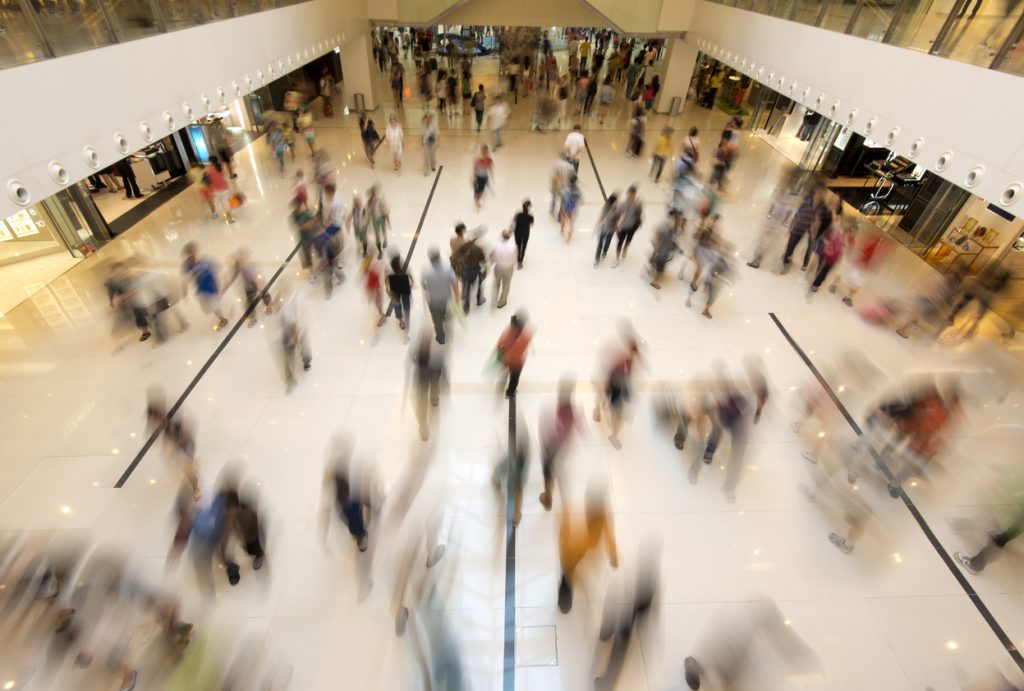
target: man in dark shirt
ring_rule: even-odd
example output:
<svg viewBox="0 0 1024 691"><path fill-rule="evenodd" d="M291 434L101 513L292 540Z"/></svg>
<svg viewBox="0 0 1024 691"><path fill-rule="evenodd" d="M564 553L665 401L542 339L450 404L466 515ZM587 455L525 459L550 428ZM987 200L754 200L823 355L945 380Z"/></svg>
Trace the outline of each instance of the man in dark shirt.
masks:
<svg viewBox="0 0 1024 691"><path fill-rule="evenodd" d="M515 243L518 249L518 268L522 269L526 249L534 219L531 213L531 203L529 199L523 201L522 210L515 215L514 220L514 235Z"/></svg>

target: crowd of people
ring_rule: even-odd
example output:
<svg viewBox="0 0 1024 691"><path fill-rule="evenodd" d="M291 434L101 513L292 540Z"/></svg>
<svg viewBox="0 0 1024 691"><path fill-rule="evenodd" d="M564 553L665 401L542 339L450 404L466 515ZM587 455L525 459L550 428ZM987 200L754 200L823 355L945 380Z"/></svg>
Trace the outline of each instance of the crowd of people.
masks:
<svg viewBox="0 0 1024 691"><path fill-rule="evenodd" d="M383 562L392 565L395 634L408 637L427 687L442 678L449 688L466 688L458 638L443 604L451 596L454 570L438 527L445 503L430 481L437 472L432 443L448 393L451 345L488 300L496 311L512 305L516 272L528 270L527 252L536 221L531 199L487 201L506 206L512 222L495 234L456 220L447 248L428 246L424 271L413 276L409 257L396 250L389 205L379 182L343 201L330 156L302 114L300 126L311 158L298 157L287 126L271 123L266 142L282 176L294 166L289 211L303 282L323 285L325 300L346 280L345 261L351 261L376 335L393 315L408 349L408 397L422 443L390 487L345 433L331 443L322 480L321 527L326 549L334 549L331 526L338 525L358 566L358 598L367 598ZM406 97L404 62L414 55L418 93L426 105L421 132L424 175L437 170L438 118L474 115L477 132L487 125L494 143L477 143L469 172L477 211L495 184L495 152L518 95L537 91L538 127L573 125L557 150L549 184L549 210L565 243L572 243L583 198L579 179L590 113L602 125L621 87L631 113L626 156L645 156L647 120L660 87L655 67L661 48L659 40L640 45L608 31L568 33L567 73L561 75L546 34L534 59L503 65L504 82L492 96L472 76L472 60L438 43L429 31L373 34L374 57L390 83L397 112ZM608 593L600 626L597 688L614 688L630 643L657 610L660 546L646 540L634 559L620 553L608 488L591 479L576 486L565 462L574 438L597 433L618 451L638 396L635 373L648 365L642 335L623 322L598 354L591 426L577 405L577 382L565 377L541 410L536 438L521 430L493 471L499 506L510 500L513 526L520 524L532 447L541 455L539 506L557 515L558 608L567 614L581 589L591 605L600 606L598 593L587 593L586 570L600 568L589 555L600 553L611 568L631 568L626 594ZM650 149L650 178L665 190L665 199L644 199L639 184L604 194L593 230L593 269L619 268L644 234L649 241L642 277L657 291L675 276L686 297L679 302L709 318L723 288L740 276L720 201L741 148L742 119L731 117L709 151L695 126L683 136L664 126ZM849 556L876 513L861 486L878 486L898 498L909 479L926 477L938 467L951 431L961 415L962 387L946 380L898 382L875 399L861 439L852 439L818 385L808 387L793 428L801 440L811 480L800 485L802 496L828 513L830 543ZM824 286L866 317L890 323L904 339L915 326L940 336L969 304L977 308L962 333L969 338L1010 276L996 269L968 279L962 268L952 272L908 307L885 301L885 317L872 317L880 302L856 298L886 247L880 236L865 229L820 178L792 169L778 181L747 269L771 266L784 276L798 256L808 301ZM245 246L220 260L206 255L198 241L183 246L180 285L138 262L116 263L105 286L122 334L137 330L141 340L165 341L173 320L181 331L190 328L179 303L191 290L218 330L230 324L223 297L238 282L246 324L275 316L285 388L291 393L313 361L306 304L310 290L287 277L271 286L260 277ZM230 588L243 578L242 555L248 555L247 579L270 565L266 521L259 498L232 468L204 488L192 419L153 390L145 407L150 434L162 440L181 473L183 491L175 497L169 564L187 555L204 598L219 590L213 575L223 570ZM724 456L722 492L727 503L736 502L748 447L772 393L763 362L751 356L737 372L722 363L650 402L677 449L688 454L687 479L696 485L703 469ZM764 633L793 668L813 669L818 662L772 602L758 599L740 613L732 612L685 663L683 681L694 690L710 677L729 687L753 667L748 654L755 633ZM488 371L513 407L523 373L534 354L538 326L521 307L512 311L489 356ZM234 222L241 196L229 156L212 159L201 180L212 217ZM382 135L367 112L359 116L360 137L371 168L379 145L387 144L396 174L402 173L406 140L398 114L390 112ZM976 553L955 556L965 569L977 574L1020 532L1024 523L1017 514ZM172 601L148 595L140 600L157 614L170 648L185 646L192 627L177 620ZM22 579L31 597L59 579L57 566ZM864 391L880 384L852 360L841 365L861 377ZM130 689L138 671L124 659L116 667ZM59 611L69 622L81 619L71 607Z"/></svg>

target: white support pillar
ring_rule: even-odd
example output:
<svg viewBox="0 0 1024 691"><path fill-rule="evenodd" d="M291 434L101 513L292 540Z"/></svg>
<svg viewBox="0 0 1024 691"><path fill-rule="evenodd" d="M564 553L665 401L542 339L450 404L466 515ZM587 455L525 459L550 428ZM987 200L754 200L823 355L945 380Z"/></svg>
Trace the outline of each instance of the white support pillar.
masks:
<svg viewBox="0 0 1024 691"><path fill-rule="evenodd" d="M355 94L359 93L363 95L365 108L369 110L375 109L377 104L373 75L376 66L373 60L372 49L372 43L368 32L352 38L340 46L340 58L343 76L344 96L345 103L351 110L355 110Z"/></svg>
<svg viewBox="0 0 1024 691"><path fill-rule="evenodd" d="M684 103L698 53L697 49L682 39L675 38L668 41L666 54L661 71L661 88L654 106L655 113L668 113L673 97L679 97Z"/></svg>

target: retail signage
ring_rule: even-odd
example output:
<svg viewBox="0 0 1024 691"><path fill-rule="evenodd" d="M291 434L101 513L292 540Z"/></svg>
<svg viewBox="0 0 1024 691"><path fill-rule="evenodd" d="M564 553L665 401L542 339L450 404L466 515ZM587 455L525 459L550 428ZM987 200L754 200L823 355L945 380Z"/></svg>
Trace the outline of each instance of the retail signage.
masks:
<svg viewBox="0 0 1024 691"><path fill-rule="evenodd" d="M6 219L6 223L15 236L19 238L35 235L39 233L36 223L32 217L36 214L35 209L29 209L20 211Z"/></svg>

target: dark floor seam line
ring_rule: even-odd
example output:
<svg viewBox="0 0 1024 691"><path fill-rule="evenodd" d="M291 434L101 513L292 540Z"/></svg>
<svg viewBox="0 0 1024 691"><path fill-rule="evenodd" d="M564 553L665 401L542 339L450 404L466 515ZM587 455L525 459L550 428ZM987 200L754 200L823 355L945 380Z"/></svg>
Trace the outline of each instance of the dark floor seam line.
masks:
<svg viewBox="0 0 1024 691"><path fill-rule="evenodd" d="M506 483L506 554L505 571L504 656L503 691L515 691L515 634L516 630L515 585L516 527L514 523L515 507L514 492L508 477ZM517 437L516 427L517 415L516 397L513 393L509 400L509 417L508 421L509 447L507 463L515 463Z"/></svg>
<svg viewBox="0 0 1024 691"><path fill-rule="evenodd" d="M585 137L585 146L591 165L596 177L602 197L607 202L608 196L605 190L592 153L587 139Z"/></svg>
<svg viewBox="0 0 1024 691"><path fill-rule="evenodd" d="M938 538L907 493L900 486L898 495L936 552L1020 670L1024 673L1024 658L952 558L942 545ZM808 356L793 338L774 313L768 314L787 341L809 369L858 437L863 437L863 431ZM871 445L865 445L889 483L893 482L894 478L883 459Z"/></svg>
<svg viewBox="0 0 1024 691"><path fill-rule="evenodd" d="M255 300L250 303L239 319L220 343L167 413L168 421L176 414L203 377L240 329L242 325L250 316L256 308L269 293L270 289L299 250L302 243L297 243L264 287ZM139 464L159 437L163 430L157 429L148 438L114 486L119 489L123 487Z"/></svg>

